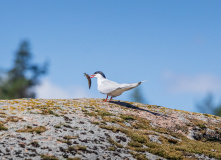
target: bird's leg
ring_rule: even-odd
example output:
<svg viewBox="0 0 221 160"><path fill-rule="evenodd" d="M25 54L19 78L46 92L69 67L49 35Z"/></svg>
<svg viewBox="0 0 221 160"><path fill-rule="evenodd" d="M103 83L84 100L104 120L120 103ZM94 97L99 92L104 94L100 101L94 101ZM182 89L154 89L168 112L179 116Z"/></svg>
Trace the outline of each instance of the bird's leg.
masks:
<svg viewBox="0 0 221 160"><path fill-rule="evenodd" d="M111 97L109 101L113 100L112 99L112 97Z"/></svg>
<svg viewBox="0 0 221 160"><path fill-rule="evenodd" d="M103 102L106 102L108 97L108 94L106 98Z"/></svg>

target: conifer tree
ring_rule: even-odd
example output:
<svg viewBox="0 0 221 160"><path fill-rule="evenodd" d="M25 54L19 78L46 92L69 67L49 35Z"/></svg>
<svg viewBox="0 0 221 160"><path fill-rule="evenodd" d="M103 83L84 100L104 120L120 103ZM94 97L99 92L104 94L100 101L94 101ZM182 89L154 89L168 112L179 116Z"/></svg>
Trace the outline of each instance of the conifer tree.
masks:
<svg viewBox="0 0 221 160"><path fill-rule="evenodd" d="M212 114L217 116L221 116L221 104L216 105L214 102L213 94L211 93L209 93L200 103L196 104L197 109L201 112L203 113Z"/></svg>
<svg viewBox="0 0 221 160"><path fill-rule="evenodd" d="M31 63L32 55L30 51L29 45L29 41L23 41L20 45L18 51L16 52L13 67L5 73L3 73L0 77L0 99L6 99L27 98L35 98L35 93L33 89L33 87L39 84L39 77L42 75L46 74L47 70L47 63L41 66L34 64Z"/></svg>
<svg viewBox="0 0 221 160"><path fill-rule="evenodd" d="M140 86L136 88L135 88L132 93L131 96L131 100L132 102L147 103L145 99L142 94L140 87Z"/></svg>

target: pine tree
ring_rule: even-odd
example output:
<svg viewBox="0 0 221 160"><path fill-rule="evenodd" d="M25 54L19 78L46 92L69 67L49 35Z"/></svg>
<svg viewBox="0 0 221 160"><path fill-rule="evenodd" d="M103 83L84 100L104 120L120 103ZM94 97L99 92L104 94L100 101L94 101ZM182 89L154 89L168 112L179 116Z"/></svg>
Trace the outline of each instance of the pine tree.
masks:
<svg viewBox="0 0 221 160"><path fill-rule="evenodd" d="M12 69L8 70L6 73L1 75L0 80L0 99L6 99L27 98L35 98L35 93L33 89L33 87L39 84L39 77L44 74L46 74L48 64L46 63L42 66L37 65L31 63L32 55L31 55L28 41L23 41L20 45L19 49L18 50L15 55L15 58L14 63Z"/></svg>
<svg viewBox="0 0 221 160"><path fill-rule="evenodd" d="M131 100L132 102L147 103L145 99L142 94L140 87L140 86L136 88L135 88L132 93L131 96Z"/></svg>
<svg viewBox="0 0 221 160"><path fill-rule="evenodd" d="M200 103L196 104L197 109L201 112L204 113L212 114L217 116L221 116L221 104L216 105L214 102L213 94L209 93Z"/></svg>

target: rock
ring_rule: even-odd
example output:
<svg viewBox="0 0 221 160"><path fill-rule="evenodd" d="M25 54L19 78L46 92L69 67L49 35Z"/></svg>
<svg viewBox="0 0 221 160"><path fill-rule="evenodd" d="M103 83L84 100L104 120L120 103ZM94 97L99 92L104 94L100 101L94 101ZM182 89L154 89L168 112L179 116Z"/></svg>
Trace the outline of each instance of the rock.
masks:
<svg viewBox="0 0 221 160"><path fill-rule="evenodd" d="M3 128L0 131L0 159L30 159L37 160L43 157L47 159L58 159L75 158L95 160L98 159L122 159L126 160L145 159L221 159L221 118L216 116L175 110L159 106L128 102L116 101L108 102L104 102L100 99L84 99L47 99L30 99L0 100L0 114L5 116L0 116L0 124Z"/></svg>

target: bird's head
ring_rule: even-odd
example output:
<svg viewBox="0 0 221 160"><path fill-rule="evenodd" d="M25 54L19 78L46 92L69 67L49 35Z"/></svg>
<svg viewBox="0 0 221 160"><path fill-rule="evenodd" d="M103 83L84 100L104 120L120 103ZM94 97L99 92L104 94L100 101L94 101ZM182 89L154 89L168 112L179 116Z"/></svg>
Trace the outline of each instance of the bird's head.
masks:
<svg viewBox="0 0 221 160"><path fill-rule="evenodd" d="M106 78L106 77L103 72L99 71L97 71L92 75L90 75L90 78L94 78L94 77L98 78L103 77L101 78Z"/></svg>

